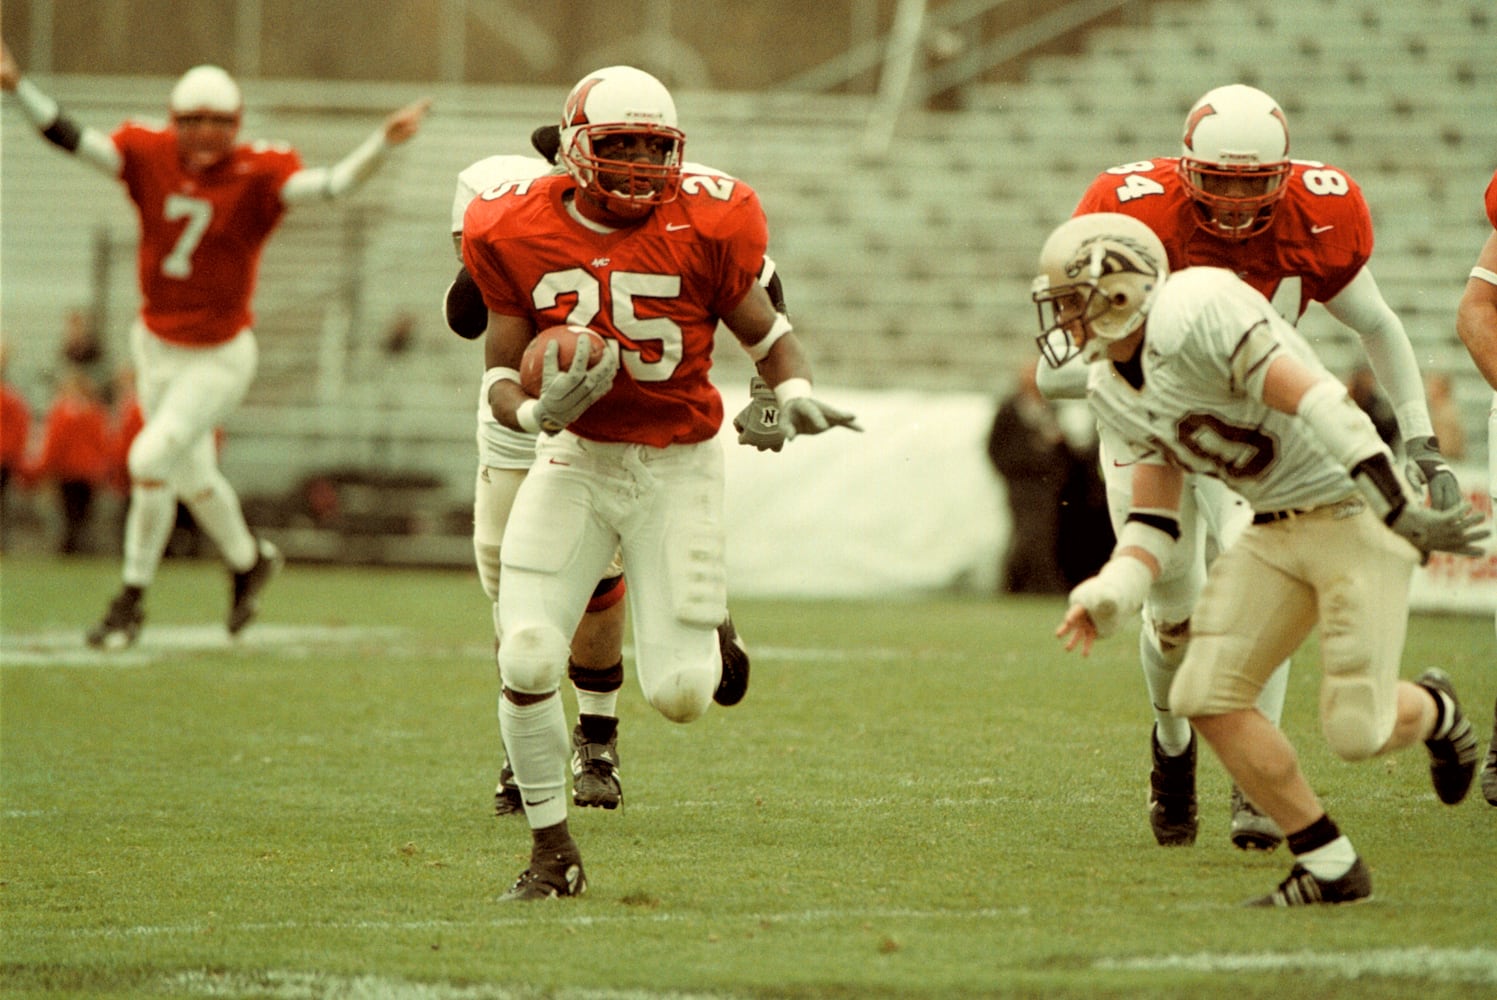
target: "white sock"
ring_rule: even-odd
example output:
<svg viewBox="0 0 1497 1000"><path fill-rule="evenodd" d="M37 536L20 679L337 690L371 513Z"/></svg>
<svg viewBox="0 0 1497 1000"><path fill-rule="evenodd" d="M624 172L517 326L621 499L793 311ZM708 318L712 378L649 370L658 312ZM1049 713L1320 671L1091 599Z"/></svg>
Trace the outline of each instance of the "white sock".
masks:
<svg viewBox="0 0 1497 1000"><path fill-rule="evenodd" d="M1184 655L1183 646L1166 655L1160 650L1153 636L1153 629L1146 624L1140 632L1139 646L1141 662L1154 711L1157 740L1166 756L1178 756L1186 751L1191 738L1191 729L1188 720L1177 717L1160 706L1167 706L1170 687Z"/></svg>
<svg viewBox="0 0 1497 1000"><path fill-rule="evenodd" d="M215 471L210 478L207 488L184 500L195 520L218 548L229 567L236 572L245 572L254 565L258 557L258 547L245 521L237 494L223 476Z"/></svg>
<svg viewBox="0 0 1497 1000"><path fill-rule="evenodd" d="M125 584L145 588L151 584L175 522L177 499L173 491L163 485L149 487L136 485L132 486L124 530L122 579Z"/></svg>
<svg viewBox="0 0 1497 1000"><path fill-rule="evenodd" d="M501 693L498 712L504 746L522 796L529 825L533 830L552 826L567 818L566 787L570 742L562 699L557 691L543 700L529 705L516 705Z"/></svg>
<svg viewBox="0 0 1497 1000"><path fill-rule="evenodd" d="M1342 877L1348 872L1358 858L1356 852L1348 837L1342 835L1330 843L1295 857L1296 861L1317 878L1323 881L1333 881Z"/></svg>
<svg viewBox="0 0 1497 1000"><path fill-rule="evenodd" d="M617 718L617 704L619 693L617 689L610 692L601 692L584 690L574 686L577 706L579 714L613 717Z"/></svg>

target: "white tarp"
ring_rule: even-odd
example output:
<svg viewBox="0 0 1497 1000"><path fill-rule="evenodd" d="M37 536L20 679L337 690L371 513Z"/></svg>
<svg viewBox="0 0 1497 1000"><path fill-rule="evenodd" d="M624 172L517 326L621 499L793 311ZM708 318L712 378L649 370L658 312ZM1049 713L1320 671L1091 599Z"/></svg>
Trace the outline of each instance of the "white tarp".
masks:
<svg viewBox="0 0 1497 1000"><path fill-rule="evenodd" d="M795 440L778 454L737 446L729 420L725 421L729 589L732 594L769 596L876 597L952 588L993 592L1009 529L1003 489L986 456L985 442L997 404L996 398L972 393L876 392L818 388L818 397L856 413L864 434L838 429L817 437ZM1410 600L1413 609L1490 614L1497 608L1497 550L1490 539L1484 558L1468 559L1439 555L1416 574ZM1456 471L1472 502L1491 517L1484 469L1465 464ZM724 389L724 405L729 418L746 403L746 395Z"/></svg>

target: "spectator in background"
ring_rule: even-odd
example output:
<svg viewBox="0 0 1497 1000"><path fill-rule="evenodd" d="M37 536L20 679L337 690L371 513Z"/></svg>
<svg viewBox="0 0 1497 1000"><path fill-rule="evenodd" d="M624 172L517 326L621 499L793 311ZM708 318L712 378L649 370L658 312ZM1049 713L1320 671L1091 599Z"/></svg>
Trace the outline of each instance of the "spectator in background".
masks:
<svg viewBox="0 0 1497 1000"><path fill-rule="evenodd" d="M71 555L86 551L96 489L108 481L111 463L111 438L108 412L91 378L82 368L73 368L65 374L46 417L44 434L39 453L28 469L27 480L55 483L62 522L58 554Z"/></svg>
<svg viewBox="0 0 1497 1000"><path fill-rule="evenodd" d="M1460 461L1466 457L1466 436L1460 410L1454 398L1452 383L1448 375L1441 372L1432 372L1426 378L1425 383L1432 424L1442 453L1451 461Z"/></svg>
<svg viewBox="0 0 1497 1000"><path fill-rule="evenodd" d="M6 378L6 369L8 362L8 347L0 343L0 550L7 548L10 513L8 502L10 486L13 475L24 471L31 420L31 409L24 397Z"/></svg>
<svg viewBox="0 0 1497 1000"><path fill-rule="evenodd" d="M91 314L81 308L73 308L65 314L60 350L65 372L69 369L78 369L87 375L96 387L103 387L106 376L106 351L97 331Z"/></svg>
<svg viewBox="0 0 1497 1000"><path fill-rule="evenodd" d="M131 493L125 528L120 590L85 640L97 648L120 648L134 643L145 620L144 594L154 580L181 502L220 551L231 578L227 633L235 636L256 616L259 595L284 562L276 546L254 534L245 521L238 496L217 465L211 433L242 400L255 376L259 350L253 330L252 301L262 250L290 205L325 203L354 191L376 170L391 149L415 136L431 101L422 99L394 112L368 138L332 167L304 167L297 151L282 143L240 142L243 102L238 84L220 66L198 65L179 78L167 97L168 123L158 128L128 120L107 134L77 121L23 74L11 51L0 40L0 85L44 139L119 185L136 210L139 226L137 273L143 305L130 335L145 423L129 450Z"/></svg>
<svg viewBox="0 0 1497 1000"><path fill-rule="evenodd" d="M1357 365L1347 378L1346 385L1350 397L1370 418L1380 438L1391 448L1398 448L1398 424L1392 404L1380 389L1375 375L1368 365ZM1441 446L1446 443L1440 438Z"/></svg>
<svg viewBox="0 0 1497 1000"><path fill-rule="evenodd" d="M1037 359L1030 358L1019 368L1015 389L1000 402L988 439L988 457L1006 486L1011 525L1008 544L1001 569L1001 587L1006 593L1065 593L1068 588L1059 561L1061 495L1069 480L1073 458L1050 400L1043 396L1036 385Z"/></svg>

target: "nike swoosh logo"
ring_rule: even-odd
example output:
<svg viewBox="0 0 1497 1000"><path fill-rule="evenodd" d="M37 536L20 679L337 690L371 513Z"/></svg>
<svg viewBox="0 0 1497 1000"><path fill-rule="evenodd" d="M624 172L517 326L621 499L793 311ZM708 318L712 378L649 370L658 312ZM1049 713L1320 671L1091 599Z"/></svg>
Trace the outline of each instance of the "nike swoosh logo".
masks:
<svg viewBox="0 0 1497 1000"><path fill-rule="evenodd" d="M1321 226L1312 226L1310 230L1312 234L1318 234L1335 228L1334 225L1323 225Z"/></svg>
<svg viewBox="0 0 1497 1000"><path fill-rule="evenodd" d="M552 458L548 460L550 464L559 466L570 467L572 463Z"/></svg>
<svg viewBox="0 0 1497 1000"><path fill-rule="evenodd" d="M672 224L668 223L665 227L667 232L673 232L691 228L690 224Z"/></svg>
<svg viewBox="0 0 1497 1000"><path fill-rule="evenodd" d="M538 807L556 799L555 795L542 800L538 801L524 800L524 805L527 807Z"/></svg>

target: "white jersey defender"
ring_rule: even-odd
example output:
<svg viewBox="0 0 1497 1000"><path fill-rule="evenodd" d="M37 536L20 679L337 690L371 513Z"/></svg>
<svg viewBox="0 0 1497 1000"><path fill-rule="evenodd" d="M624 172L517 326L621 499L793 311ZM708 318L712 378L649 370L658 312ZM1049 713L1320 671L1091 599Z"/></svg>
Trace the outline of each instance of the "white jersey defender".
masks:
<svg viewBox="0 0 1497 1000"><path fill-rule="evenodd" d="M1221 478L1259 512L1307 508L1341 500L1357 493L1346 468L1295 418L1262 403L1262 381L1270 362L1280 350L1290 352L1306 366L1326 371L1306 341L1264 298L1230 272L1214 268L1191 268L1170 277L1149 315L1149 332L1141 354L1143 384L1135 388L1108 363L1090 365L1087 391L1098 419L1114 432L1109 437L1116 459L1146 461L1155 455L1186 470Z"/></svg>

